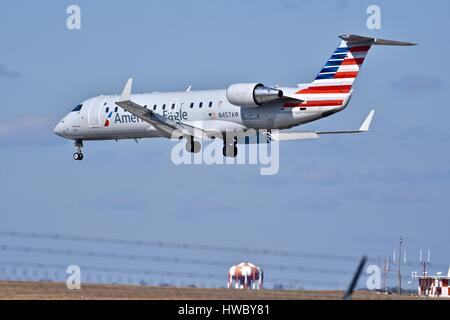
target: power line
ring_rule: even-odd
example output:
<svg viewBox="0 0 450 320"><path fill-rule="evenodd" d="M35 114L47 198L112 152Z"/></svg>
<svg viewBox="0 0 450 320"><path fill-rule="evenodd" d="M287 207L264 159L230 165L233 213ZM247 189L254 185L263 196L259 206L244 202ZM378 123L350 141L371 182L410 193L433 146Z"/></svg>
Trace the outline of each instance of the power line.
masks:
<svg viewBox="0 0 450 320"><path fill-rule="evenodd" d="M163 241L141 240L135 240L115 238L108 238L87 236L67 235L52 233L46 233L24 232L0 230L0 236L19 238L44 239L53 240L62 240L82 242L93 242L101 244L130 245L180 249L212 251L218 251L223 252L278 256L316 259L335 260L351 262L358 261L359 257L343 255L330 254L306 252L282 250L270 249L265 249L238 247L199 244L167 242Z"/></svg>
<svg viewBox="0 0 450 320"><path fill-rule="evenodd" d="M83 256L88 257L114 259L134 260L172 263L185 264L204 265L224 267L227 268L232 264L230 261L193 258L185 258L154 255L142 255L126 253L104 252L95 251L77 250L66 249L44 248L24 246L0 245L0 251L10 251L30 253L38 253L56 255ZM275 269L278 271L291 271L308 273L329 274L339 275L341 276L350 274L348 271L339 269L319 268L315 268L289 265L291 266L271 264L264 264L264 269L271 268Z"/></svg>

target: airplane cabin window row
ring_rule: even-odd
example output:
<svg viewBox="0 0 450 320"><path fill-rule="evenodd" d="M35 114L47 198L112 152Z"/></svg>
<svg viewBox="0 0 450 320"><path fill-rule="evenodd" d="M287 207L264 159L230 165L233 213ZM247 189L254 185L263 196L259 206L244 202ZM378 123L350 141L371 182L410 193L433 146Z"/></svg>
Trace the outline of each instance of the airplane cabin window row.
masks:
<svg viewBox="0 0 450 320"><path fill-rule="evenodd" d="M152 109L155 111L158 109L158 105L156 104L154 104ZM79 105L72 111L78 111L81 109L81 105ZM211 108L212 108L213 104L212 100L208 103L208 107ZM171 104L171 110L175 109L176 104L174 103ZM194 108L194 102L191 102L189 106L190 106L191 109ZM203 107L203 102L199 102L198 107L201 108ZM162 106L162 110L165 110L166 108L166 104L163 104ZM109 113L109 107L106 107L105 112L105 113ZM114 112L118 112L118 107L114 107ZM222 104L222 101L219 101L219 108ZM147 109L149 107L146 105L143 106ZM184 105L184 103L180 104L183 105ZM103 105L106 105L106 101L105 104Z"/></svg>

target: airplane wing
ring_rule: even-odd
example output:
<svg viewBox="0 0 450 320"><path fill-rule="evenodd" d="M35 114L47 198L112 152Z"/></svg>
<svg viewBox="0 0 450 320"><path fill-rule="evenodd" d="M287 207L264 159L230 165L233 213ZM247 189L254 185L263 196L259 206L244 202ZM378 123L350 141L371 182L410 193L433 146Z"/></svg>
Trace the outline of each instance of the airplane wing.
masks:
<svg viewBox="0 0 450 320"><path fill-rule="evenodd" d="M150 124L164 137L169 138L178 138L184 136L192 136L201 139L208 137L208 133L201 129L181 122L177 122L156 113L130 100L131 94L132 79L130 78L127 82L120 98L116 103L120 107Z"/></svg>
<svg viewBox="0 0 450 320"><path fill-rule="evenodd" d="M271 139L278 141L293 140L298 140L319 138L321 136L319 135L330 134L358 133L364 132L368 131L375 112L373 109L368 115L361 126L358 130L333 131L316 131L284 132L274 132L268 133Z"/></svg>

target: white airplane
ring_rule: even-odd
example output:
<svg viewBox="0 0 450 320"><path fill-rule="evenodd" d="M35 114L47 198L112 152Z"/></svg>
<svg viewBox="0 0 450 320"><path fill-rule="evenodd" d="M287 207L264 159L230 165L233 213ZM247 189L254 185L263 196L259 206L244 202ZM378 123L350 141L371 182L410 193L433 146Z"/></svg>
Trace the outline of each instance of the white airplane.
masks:
<svg viewBox="0 0 450 320"><path fill-rule="evenodd" d="M372 45L386 45L405 46L416 45L413 43L387 40L347 34L339 35L342 40L313 82L292 87L267 87L260 83L239 83L230 85L226 90L191 91L191 86L185 91L158 93L131 94L132 79L128 80L121 95L98 96L85 100L62 119L54 129L55 134L65 138L74 140L76 151L73 157L76 161L83 159L82 149L84 140L136 139L161 137L185 139L187 152L199 152L201 147L199 140L219 138L223 140L223 156L228 157L236 157L238 143L250 143L248 137L263 132L267 139L257 139L256 143L267 142L271 140L295 140L315 138L325 134L356 133L368 131L374 113L373 109L358 130L328 131L278 132L278 130L290 128L329 116L345 109L353 92L352 85L369 50Z"/></svg>

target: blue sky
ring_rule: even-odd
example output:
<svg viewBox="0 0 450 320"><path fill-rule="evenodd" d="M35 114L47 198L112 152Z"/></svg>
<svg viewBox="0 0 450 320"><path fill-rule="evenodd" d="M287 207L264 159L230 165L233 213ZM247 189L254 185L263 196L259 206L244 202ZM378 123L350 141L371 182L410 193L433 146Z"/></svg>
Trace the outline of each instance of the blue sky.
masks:
<svg viewBox="0 0 450 320"><path fill-rule="evenodd" d="M450 72L448 58L449 2L373 1L340 0L336 1L113 1L0 1L0 104L0 229L46 233L70 234L302 251L359 256L365 253L372 257L391 255L402 233L411 264L418 260L418 248L432 249L432 262L444 266L450 263L447 237L450 221L447 194L450 189L449 81L442 76ZM233 82L262 82L268 85L291 85L311 81L339 42L338 33L353 33L419 43L416 47L373 47L356 82L351 104L344 112L308 125L301 129L349 129L357 127L371 109L377 110L371 132L365 135L328 137L312 141L286 142L280 146L280 172L274 176L260 176L258 166L174 166L170 159L172 141L154 140L86 143L83 162L72 161L73 145L52 133L55 123L81 101L94 95L118 93L128 77L133 77L135 92L183 90L190 84L195 89L225 88ZM250 260L260 264L304 265L323 266L324 261L305 261L269 256L231 254L226 257L231 263ZM65 256L30 255L18 252L1 252L11 260L68 262ZM66 7L74 3L81 7L82 30L70 31L66 28ZM374 3L381 7L382 30L367 30L367 6ZM193 266L156 264L149 267L179 270ZM1 237L0 243L15 244L27 240ZM195 257L221 255L193 251L185 254ZM317 279L313 274L294 274L292 278ZM64 243L30 243L36 245L65 247ZM205 272L222 272L220 268L204 267ZM78 264L87 263L87 258L75 257ZM117 261L123 265L134 266L134 261ZM277 272L268 268L267 277ZM112 261L96 261L100 266ZM352 270L357 266L350 264L344 267Z"/></svg>

